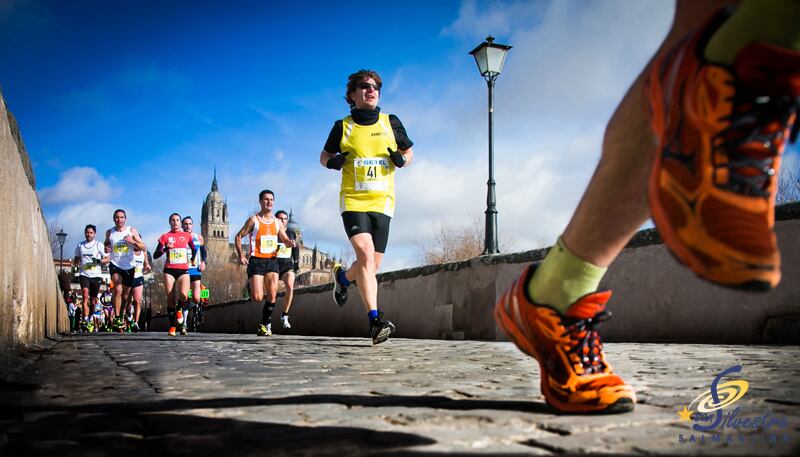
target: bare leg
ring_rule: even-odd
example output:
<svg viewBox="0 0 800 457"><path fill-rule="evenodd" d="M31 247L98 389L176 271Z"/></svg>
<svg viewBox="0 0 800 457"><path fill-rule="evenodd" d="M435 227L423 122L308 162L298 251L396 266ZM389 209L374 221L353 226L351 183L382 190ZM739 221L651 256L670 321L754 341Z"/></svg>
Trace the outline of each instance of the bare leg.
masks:
<svg viewBox="0 0 800 457"><path fill-rule="evenodd" d="M288 314L290 308L292 304L293 298L295 278L295 272L290 270L284 274L282 279L284 282L286 290L284 309L284 313Z"/></svg>
<svg viewBox="0 0 800 457"><path fill-rule="evenodd" d="M264 284L265 280L263 275L254 275L249 278L250 292L250 297L251 301L259 302L263 300L264 296Z"/></svg>
<svg viewBox="0 0 800 457"><path fill-rule="evenodd" d="M646 107L643 92L644 70L630 88L609 122L605 134L601 160L579 204L562 237L565 244L576 256L592 264L603 267L610 265L632 237L650 215L647 197L647 182L656 151L656 146L645 117ZM668 49L679 39L706 20L711 13L725 5L736 3L731 1L720 0L696 2L689 0L678 0L672 28L656 54L657 55Z"/></svg>
<svg viewBox="0 0 800 457"><path fill-rule="evenodd" d="M134 307L134 322L138 322L140 317L142 294L143 296L143 286L139 286L134 288L132 292Z"/></svg>
<svg viewBox="0 0 800 457"><path fill-rule="evenodd" d="M349 281L355 281L366 310L368 311L377 310L377 302L376 255L373 244L372 237L369 233L360 233L350 238L350 241L355 251L357 259L353 264L346 272L346 276ZM380 257L382 260L382 253Z"/></svg>
<svg viewBox="0 0 800 457"><path fill-rule="evenodd" d="M277 294L278 284L278 274L273 272L268 272L264 277L264 282L266 290L265 295L266 299L271 303L275 303Z"/></svg>
<svg viewBox="0 0 800 457"><path fill-rule="evenodd" d="M175 284L175 278L171 275L164 273L163 278L164 282L164 286L167 300L167 309L175 309L175 295L173 292Z"/></svg>
<svg viewBox="0 0 800 457"><path fill-rule="evenodd" d="M200 294L201 296L201 280L194 280L196 281L191 281L192 299L191 299L194 304L198 305L201 299Z"/></svg>
<svg viewBox="0 0 800 457"><path fill-rule="evenodd" d="M179 302L185 304L188 299L188 294L190 287L190 276L187 274L183 274L176 280L176 284L178 289L178 298Z"/></svg>
<svg viewBox="0 0 800 457"><path fill-rule="evenodd" d="M112 301L113 299L114 310L117 316L120 315L120 310L122 306L122 300L124 296L124 287L122 283L122 277L117 272L112 276L112 280L115 286L113 292Z"/></svg>

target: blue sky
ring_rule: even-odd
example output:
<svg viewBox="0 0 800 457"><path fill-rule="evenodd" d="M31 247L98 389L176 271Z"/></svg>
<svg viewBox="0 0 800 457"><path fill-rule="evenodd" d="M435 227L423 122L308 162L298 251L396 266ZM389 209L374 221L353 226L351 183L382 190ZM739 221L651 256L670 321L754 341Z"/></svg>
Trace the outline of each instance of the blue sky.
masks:
<svg viewBox="0 0 800 457"><path fill-rule="evenodd" d="M37 187L46 217L70 233L69 243L79 242L86 222L108 228L114 207L124 207L149 244L168 227L167 216L174 211L199 218L201 203L209 189L215 165L221 192L228 199L232 235L256 206L257 193L264 188L275 190L278 208L293 208L307 240L336 255L349 248L336 207L339 175L319 166L318 156L333 122L349 112L342 98L347 75L361 68L375 69L385 78L380 107L400 117L415 144L416 164L397 175L398 200L384 270L419 264L418 243L433 236L435 225L443 219L459 224L472 220L485 210L486 156L486 87L468 53L489 34L513 46L495 93L495 150L500 231L518 251L549 245L564 227L598 159L603 129L618 100L666 33L672 13L672 2L625 0L597 2L569 1L415 1L350 4L247 1L54 1L0 0L0 83L9 108L17 118L36 173Z"/></svg>

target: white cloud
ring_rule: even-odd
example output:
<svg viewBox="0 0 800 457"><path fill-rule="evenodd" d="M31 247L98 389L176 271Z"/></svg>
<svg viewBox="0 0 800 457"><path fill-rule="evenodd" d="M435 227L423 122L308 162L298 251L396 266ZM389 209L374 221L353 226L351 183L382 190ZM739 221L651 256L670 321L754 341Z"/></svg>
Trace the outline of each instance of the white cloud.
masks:
<svg viewBox="0 0 800 457"><path fill-rule="evenodd" d="M458 18L442 31L445 35L483 40L487 26L513 46L495 90L494 115L495 170L499 233L514 240L515 250L527 250L551 244L565 227L586 186L600 155L605 123L668 29L673 7L665 2L594 2L589 9L584 3L568 1L542 2L464 2ZM397 174L398 207L390 238L404 255L413 255L414 247L441 219L466 223L486 209L486 182L488 178L488 152L486 90L470 60L471 79L454 75L458 70L435 68L442 76L403 78L387 95L392 111L399 113L415 144L416 163ZM416 259L408 257L406 264L416 264ZM402 68L397 74L414 73Z"/></svg>
<svg viewBox="0 0 800 457"><path fill-rule="evenodd" d="M89 200L96 201L105 201L117 194L110 181L102 177L96 169L91 167L73 167L60 174L59 181L52 187L42 189L39 193L43 204L62 204Z"/></svg>
<svg viewBox="0 0 800 457"><path fill-rule="evenodd" d="M625 0L587 3L571 0L552 1L465 1L454 21L442 27L442 36L457 42L451 55L430 67L410 61L385 76L382 107L401 118L415 144L415 164L397 173L397 204L384 271L419 263L416 246L442 218L465 224L486 209L487 149L486 88L467 52L491 33L500 41L513 45L495 90L495 164L499 232L514 239L514 250L527 250L551 243L565 226L587 184L600 155L604 127L614 108L667 31L672 14L673 2ZM212 167L217 164L220 190L228 202L231 238L257 204L257 192L266 187L276 192L277 208L293 209L308 242L336 255L349 247L338 211L339 175L321 167L316 158L333 120L322 118L342 114L341 87L295 99L300 115L278 115L255 104L248 106L262 118L239 129L216 129L175 148L169 157L194 157L192 164L166 162L147 174L144 186L128 185L124 195L131 223L142 231L148 244L167 228L166 217L172 210L193 215L198 221L202 200L209 191ZM55 187L41 191L50 204L70 189L55 191L66 181L63 177ZM161 171L179 167L192 179L175 182ZM103 227L111 226L111 208L102 208ZM274 136L272 125L284 136Z"/></svg>

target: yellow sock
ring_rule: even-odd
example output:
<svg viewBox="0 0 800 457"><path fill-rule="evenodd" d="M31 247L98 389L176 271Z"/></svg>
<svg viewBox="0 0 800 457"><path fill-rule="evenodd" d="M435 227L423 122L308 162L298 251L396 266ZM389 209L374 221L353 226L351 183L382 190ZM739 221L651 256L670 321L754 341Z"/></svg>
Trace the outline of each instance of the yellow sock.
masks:
<svg viewBox="0 0 800 457"><path fill-rule="evenodd" d="M752 42L761 41L780 46L800 50L800 0L744 0L729 19L714 33L704 51L705 59L711 62L729 65L733 63L739 50Z"/></svg>
<svg viewBox="0 0 800 457"><path fill-rule="evenodd" d="M543 262L539 265L527 287L529 297L536 303L551 306L564 313L569 306L583 296L596 291L602 278L607 270L607 267L600 267L584 261L573 254L564 244L560 236L556 244L551 248Z"/></svg>

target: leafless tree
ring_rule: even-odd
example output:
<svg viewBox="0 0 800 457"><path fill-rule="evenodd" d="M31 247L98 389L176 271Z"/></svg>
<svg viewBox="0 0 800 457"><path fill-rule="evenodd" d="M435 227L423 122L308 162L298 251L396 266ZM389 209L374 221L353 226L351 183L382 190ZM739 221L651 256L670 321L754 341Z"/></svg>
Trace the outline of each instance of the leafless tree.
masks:
<svg viewBox="0 0 800 457"><path fill-rule="evenodd" d="M60 249L61 247L58 241L57 233L63 231L63 227L60 225L58 219L47 223L48 237L51 248L51 252L54 259L58 259L60 254ZM71 257L70 253L66 252L67 258Z"/></svg>
<svg viewBox="0 0 800 457"><path fill-rule="evenodd" d="M432 234L428 238L418 241L417 246L421 254L421 260L426 264L436 264L469 259L481 255L484 250L484 230L485 224L483 214L476 214L467 224L457 225L446 219L442 219L436 224ZM500 252L508 250L513 243L511 236L501 235L498 241Z"/></svg>
<svg viewBox="0 0 800 457"><path fill-rule="evenodd" d="M209 250L206 265L206 269L203 273L203 282L209 290L211 303L219 303L242 299L242 292L246 286L247 278L246 267L231 261L231 257L227 255L221 255Z"/></svg>

